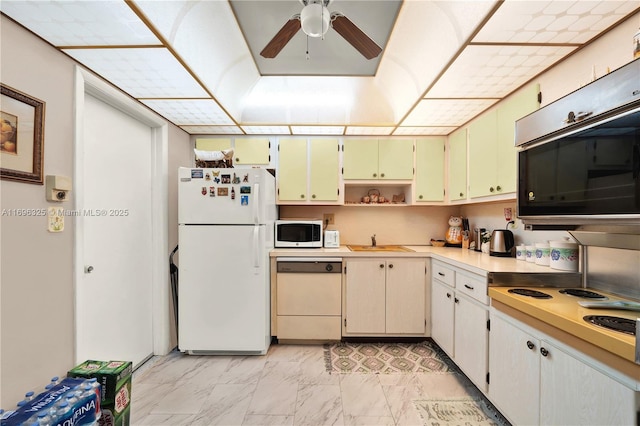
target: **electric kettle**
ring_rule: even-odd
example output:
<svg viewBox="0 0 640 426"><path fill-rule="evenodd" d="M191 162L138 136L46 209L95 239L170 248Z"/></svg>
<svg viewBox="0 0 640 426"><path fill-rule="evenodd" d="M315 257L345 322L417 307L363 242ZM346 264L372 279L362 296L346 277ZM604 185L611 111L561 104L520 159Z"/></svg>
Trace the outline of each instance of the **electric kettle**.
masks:
<svg viewBox="0 0 640 426"><path fill-rule="evenodd" d="M490 256L510 257L514 257L515 253L515 248L514 237L513 233L509 230L503 229L499 229L493 231L491 235L490 242Z"/></svg>

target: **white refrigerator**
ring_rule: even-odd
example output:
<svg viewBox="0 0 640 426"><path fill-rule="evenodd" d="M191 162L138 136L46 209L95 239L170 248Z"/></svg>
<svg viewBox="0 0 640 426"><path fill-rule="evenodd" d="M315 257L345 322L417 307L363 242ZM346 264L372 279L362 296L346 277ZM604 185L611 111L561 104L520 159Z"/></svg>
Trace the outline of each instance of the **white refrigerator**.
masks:
<svg viewBox="0 0 640 426"><path fill-rule="evenodd" d="M192 354L265 354L271 341L270 324L270 271L269 252L274 242L274 222L277 217L277 208L275 200L275 178L266 169L250 168L205 169L180 168L178 186L179 260L178 307L178 346L180 351Z"/></svg>

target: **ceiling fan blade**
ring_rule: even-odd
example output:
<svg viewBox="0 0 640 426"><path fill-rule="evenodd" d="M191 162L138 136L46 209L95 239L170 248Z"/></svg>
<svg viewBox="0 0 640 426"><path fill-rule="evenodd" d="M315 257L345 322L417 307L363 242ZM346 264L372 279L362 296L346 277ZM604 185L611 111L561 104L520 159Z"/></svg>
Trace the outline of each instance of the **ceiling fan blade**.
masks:
<svg viewBox="0 0 640 426"><path fill-rule="evenodd" d="M275 58L285 46L301 28L301 24L298 17L294 17L287 21L279 31L260 53L260 55L266 58Z"/></svg>
<svg viewBox="0 0 640 426"><path fill-rule="evenodd" d="M332 18L332 22L331 24L335 31L337 32L367 59L371 59L377 57L383 50L350 20L342 14L335 14Z"/></svg>

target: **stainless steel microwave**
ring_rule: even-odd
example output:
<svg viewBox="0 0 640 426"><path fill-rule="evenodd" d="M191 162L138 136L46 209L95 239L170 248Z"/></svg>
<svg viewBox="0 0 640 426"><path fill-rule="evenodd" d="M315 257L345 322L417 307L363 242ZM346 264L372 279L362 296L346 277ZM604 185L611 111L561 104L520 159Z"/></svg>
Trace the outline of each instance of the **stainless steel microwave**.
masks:
<svg viewBox="0 0 640 426"><path fill-rule="evenodd" d="M280 248L321 248L323 245L323 225L322 220L290 219L292 220L277 220L275 223L275 247Z"/></svg>
<svg viewBox="0 0 640 426"><path fill-rule="evenodd" d="M640 223L640 77L640 60L636 60L516 122L516 143L519 147L518 156L518 186L517 199L518 215L526 225L576 225L589 224L636 225Z"/></svg>

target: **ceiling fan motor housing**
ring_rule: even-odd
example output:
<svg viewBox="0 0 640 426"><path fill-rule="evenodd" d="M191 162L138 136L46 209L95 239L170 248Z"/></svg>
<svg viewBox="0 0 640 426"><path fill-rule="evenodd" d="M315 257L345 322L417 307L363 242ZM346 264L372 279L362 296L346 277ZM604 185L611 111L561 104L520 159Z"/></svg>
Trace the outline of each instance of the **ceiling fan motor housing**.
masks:
<svg viewBox="0 0 640 426"><path fill-rule="evenodd" d="M320 3L310 3L303 8L300 14L300 19L303 32L311 37L322 37L327 31L330 24L330 13L326 7Z"/></svg>

